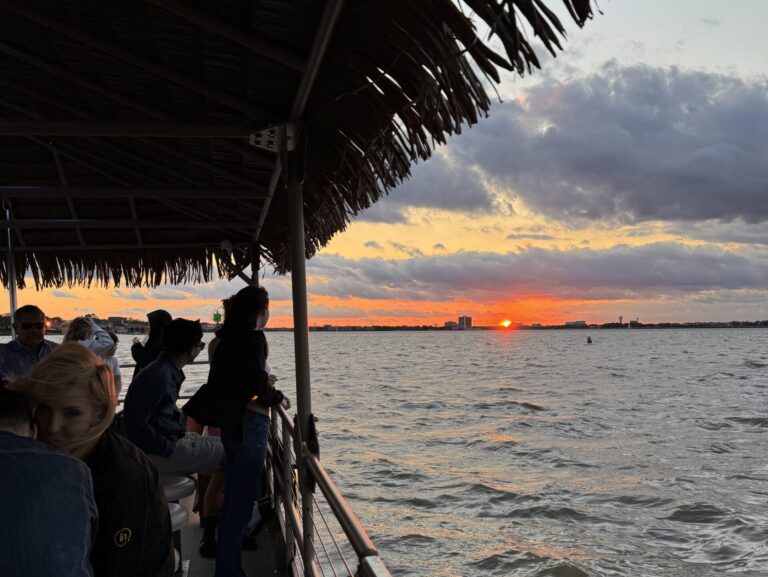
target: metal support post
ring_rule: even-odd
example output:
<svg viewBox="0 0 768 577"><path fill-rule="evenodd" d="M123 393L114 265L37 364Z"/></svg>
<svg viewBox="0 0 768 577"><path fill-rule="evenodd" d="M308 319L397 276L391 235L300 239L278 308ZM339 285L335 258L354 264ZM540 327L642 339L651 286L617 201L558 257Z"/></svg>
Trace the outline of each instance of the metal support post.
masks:
<svg viewBox="0 0 768 577"><path fill-rule="evenodd" d="M296 402L301 438L310 439L310 423L312 419L308 331L308 322L305 255L305 244L302 188L304 152L303 148L293 146L285 152L284 156L287 167L287 184L290 207L290 243L296 375ZM303 555L305 575L309 575L314 564L313 527L313 484L308 477L308 468L304 465L301 481L303 532ZM303 458L297 454L297 459Z"/></svg>
<svg viewBox="0 0 768 577"><path fill-rule="evenodd" d="M15 263L13 237L13 231L10 226L7 229L7 260L6 264L7 280L7 285L9 293L9 303L11 326L11 338L16 339L15 330L13 324L13 320L17 306L17 293ZM5 215L6 221L11 221L11 211L10 206L6 204L5 209Z"/></svg>

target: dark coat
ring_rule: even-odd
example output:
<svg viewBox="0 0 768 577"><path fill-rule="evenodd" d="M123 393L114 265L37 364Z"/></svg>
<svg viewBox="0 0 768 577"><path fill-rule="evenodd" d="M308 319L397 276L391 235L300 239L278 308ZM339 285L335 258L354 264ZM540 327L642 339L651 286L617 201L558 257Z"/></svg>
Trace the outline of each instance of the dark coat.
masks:
<svg viewBox="0 0 768 577"><path fill-rule="evenodd" d="M215 351L210 367L209 377L205 389L197 402L185 407L185 412L194 418L208 424L220 426L223 433L237 439L241 438L240 424L244 410L249 401L256 399L265 406L274 406L283 401L283 393L268 384L268 374L264 369L267 356L267 342L263 332L242 326L225 324L216 334L221 340ZM205 409L206 417L199 419L194 406Z"/></svg>
<svg viewBox="0 0 768 577"><path fill-rule="evenodd" d="M169 577L173 574L174 562L171 535L171 522L168 508L156 469L139 449L109 428L85 460L91 471L95 500L99 516L96 540L91 557L95 577Z"/></svg>

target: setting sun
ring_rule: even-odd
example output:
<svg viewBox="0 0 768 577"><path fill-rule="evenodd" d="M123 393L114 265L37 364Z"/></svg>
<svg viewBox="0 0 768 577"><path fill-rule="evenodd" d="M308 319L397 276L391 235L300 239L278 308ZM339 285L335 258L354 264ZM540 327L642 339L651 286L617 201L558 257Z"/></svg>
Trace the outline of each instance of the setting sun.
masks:
<svg viewBox="0 0 768 577"><path fill-rule="evenodd" d="M507 328L513 323L509 320L505 320L500 323L501 328L502 327Z"/></svg>

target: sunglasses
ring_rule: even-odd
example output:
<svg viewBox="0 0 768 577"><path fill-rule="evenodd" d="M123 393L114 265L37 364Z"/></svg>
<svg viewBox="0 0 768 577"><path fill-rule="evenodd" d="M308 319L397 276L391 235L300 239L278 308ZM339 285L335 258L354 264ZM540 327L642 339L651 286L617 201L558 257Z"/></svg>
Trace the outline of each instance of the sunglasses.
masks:
<svg viewBox="0 0 768 577"><path fill-rule="evenodd" d="M18 325L24 330L29 330L33 328L38 329L43 329L46 323L42 322L22 322Z"/></svg>

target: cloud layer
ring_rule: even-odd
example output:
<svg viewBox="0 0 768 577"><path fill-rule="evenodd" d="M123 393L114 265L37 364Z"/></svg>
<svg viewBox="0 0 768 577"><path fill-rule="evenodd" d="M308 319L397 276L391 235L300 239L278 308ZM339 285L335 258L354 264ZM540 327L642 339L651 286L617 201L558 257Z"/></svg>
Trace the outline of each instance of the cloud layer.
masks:
<svg viewBox="0 0 768 577"><path fill-rule="evenodd" d="M407 206L423 206L466 211L490 211L494 205L494 182L525 201L533 210L559 220L606 220L630 223L654 220L681 222L741 219L748 223L765 222L768 214L768 79L745 80L736 76L642 66L623 67L611 62L594 74L561 82L549 79L526 90L520 100L495 105L490 118L451 140L448 146L426 164L415 168L413 178L373 209L392 221Z"/></svg>
<svg viewBox="0 0 768 577"><path fill-rule="evenodd" d="M677 243L657 243L640 247L618 246L604 250L579 249L567 251L530 248L518 253L467 252L436 256L418 256L405 261L374 258L354 261L337 255L321 255L309 262L309 271L315 280L309 288L313 294L340 297L348 296L374 300L397 299L420 301L441 301L464 299L489 301L533 295L592 300L654 298L671 295L717 291L764 290L768 285L768 259L762 251L736 253L715 247L693 247Z"/></svg>

